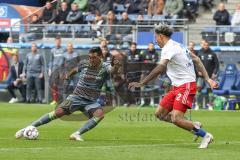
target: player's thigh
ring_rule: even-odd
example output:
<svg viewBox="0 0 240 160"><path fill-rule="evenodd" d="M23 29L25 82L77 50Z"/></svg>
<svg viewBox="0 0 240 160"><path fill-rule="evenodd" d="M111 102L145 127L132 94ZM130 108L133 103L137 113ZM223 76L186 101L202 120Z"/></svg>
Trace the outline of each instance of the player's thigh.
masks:
<svg viewBox="0 0 240 160"><path fill-rule="evenodd" d="M85 106L85 110L90 114L91 117L95 116L93 117L103 118L104 116L104 112L102 106L97 102L91 102L93 103L89 103L89 104Z"/></svg>
<svg viewBox="0 0 240 160"><path fill-rule="evenodd" d="M184 114L187 110L188 109L192 108L192 104L194 100L195 94L185 95L182 93L178 93L180 94L177 94L175 99L174 102L173 106L173 110L177 110L183 112Z"/></svg>
<svg viewBox="0 0 240 160"><path fill-rule="evenodd" d="M80 109L83 105L82 106L82 101L78 99L79 98L75 95L70 95L57 107L60 108L64 111L64 113L67 115L71 114L76 111L79 110L80 110Z"/></svg>
<svg viewBox="0 0 240 160"><path fill-rule="evenodd" d="M159 105L159 106L156 111L156 113L168 112L168 113L172 111L175 98L174 92L173 91L169 91L163 98L160 102Z"/></svg>

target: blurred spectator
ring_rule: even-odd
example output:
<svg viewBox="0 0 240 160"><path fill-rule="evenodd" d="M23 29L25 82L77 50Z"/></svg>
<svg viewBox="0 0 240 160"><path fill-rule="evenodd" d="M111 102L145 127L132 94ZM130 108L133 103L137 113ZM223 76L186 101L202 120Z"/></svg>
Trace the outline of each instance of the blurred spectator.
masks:
<svg viewBox="0 0 240 160"><path fill-rule="evenodd" d="M97 1L97 5L96 10L97 10L102 14L107 14L111 9L112 11L112 0L95 0Z"/></svg>
<svg viewBox="0 0 240 160"><path fill-rule="evenodd" d="M134 23L130 18L129 20L128 14L127 12L123 12L122 14L122 18L118 23L118 25L120 25L117 30L117 34L116 37L117 41L122 42L120 43L125 42L132 42L133 38L132 31L132 26L130 25L134 25Z"/></svg>
<svg viewBox="0 0 240 160"><path fill-rule="evenodd" d="M130 62L141 62L142 60L142 58L140 52L142 52L138 49L137 48L137 44L134 42L133 41L130 45L130 49L126 52L127 61Z"/></svg>
<svg viewBox="0 0 240 160"><path fill-rule="evenodd" d="M214 5L213 2L215 0L202 0L202 6L203 6L205 10L211 10L212 9Z"/></svg>
<svg viewBox="0 0 240 160"><path fill-rule="evenodd" d="M166 19L172 19L171 24L174 25L176 20L175 19L179 18L180 15L183 9L183 1L181 0L167 0L165 3L163 11L163 15L164 14Z"/></svg>
<svg viewBox="0 0 240 160"><path fill-rule="evenodd" d="M197 53L198 52L194 49L195 47L195 43L192 41L190 41L188 45L188 50L192 53L198 56Z"/></svg>
<svg viewBox="0 0 240 160"><path fill-rule="evenodd" d="M161 15L163 13L164 5L164 0L148 0L148 15Z"/></svg>
<svg viewBox="0 0 240 160"><path fill-rule="evenodd" d="M42 55L41 56L39 52L38 54L37 45L34 43L32 43L31 50L31 52L27 54L26 61L25 70L27 81L27 90L26 99L28 103L31 102L32 102L33 98L32 94L33 94L32 90L33 90L35 86L35 90L37 93L37 101L41 103L42 103L42 93L41 80L43 79L44 67L44 63Z"/></svg>
<svg viewBox="0 0 240 160"><path fill-rule="evenodd" d="M211 79L216 80L219 69L219 63L217 55L210 49L209 44L206 40L202 40L201 43L201 48L198 53L198 56L201 60L203 64L206 69L208 74ZM207 88L208 98L209 98L208 101L207 105L208 109L212 110L213 96L211 89L210 90L209 86L205 86L208 84L203 80L202 75L202 73L200 72L198 72L198 76L197 83L198 91L200 91L204 88ZM197 97L197 102L199 102L199 94L197 94L196 99ZM204 105L203 107L205 107Z"/></svg>
<svg viewBox="0 0 240 160"><path fill-rule="evenodd" d="M189 21L195 22L196 20L197 15L198 17L198 12L199 4L198 0L189 0L191 1L187 0L189 1L182 1L184 2L183 17L187 17L185 18L189 19Z"/></svg>
<svg viewBox="0 0 240 160"><path fill-rule="evenodd" d="M236 7L236 9L232 17L231 24L233 26L240 26L240 3L238 3Z"/></svg>
<svg viewBox="0 0 240 160"><path fill-rule="evenodd" d="M100 47L101 49L105 47L108 47L108 41L106 39L102 39L100 43Z"/></svg>
<svg viewBox="0 0 240 160"><path fill-rule="evenodd" d="M213 18L216 22L216 25L230 25L230 17L229 13L225 8L225 7L224 3L220 3L218 6L218 9L215 13L213 17Z"/></svg>
<svg viewBox="0 0 240 160"><path fill-rule="evenodd" d="M67 49L65 53L64 52L65 60L63 61L67 61L77 57L78 55L78 53L73 50L73 45L70 41L67 45Z"/></svg>
<svg viewBox="0 0 240 160"><path fill-rule="evenodd" d="M56 37L55 40L55 48L52 49L51 52L49 66L49 76L52 76L52 74L57 77L54 77L52 78L54 81L51 87L52 87L52 93L53 101L49 104L53 105L55 105L57 104L59 95L58 94L58 87L56 83L54 83L58 78L57 69L65 63L65 54L63 54L67 51L61 46L61 39L60 37ZM53 73L54 72L56 73Z"/></svg>
<svg viewBox="0 0 240 160"><path fill-rule="evenodd" d="M88 11L94 13L95 13L96 9L97 10L102 14L107 14L111 9L112 11L113 1L111 0L88 0Z"/></svg>
<svg viewBox="0 0 240 160"><path fill-rule="evenodd" d="M18 49L13 47L4 47L2 48L1 48L5 55L7 56L9 65L13 64L12 63L12 56L18 54ZM6 43L9 44L13 43L13 38L12 37L8 37Z"/></svg>
<svg viewBox="0 0 240 160"><path fill-rule="evenodd" d="M67 2L62 2L61 5L61 7L58 11L55 19L55 23L60 24L66 24L67 22L67 20L66 19L69 12L69 11L68 7Z"/></svg>
<svg viewBox="0 0 240 160"><path fill-rule="evenodd" d="M64 2L68 3L67 4L67 8L71 8L71 4L72 4L74 0L58 0L57 5L57 7L55 8L60 9L61 8L61 4Z"/></svg>
<svg viewBox="0 0 240 160"><path fill-rule="evenodd" d="M88 12L93 13L95 13L96 9L97 11L96 7L97 1L95 0L88 0L87 6L88 10Z"/></svg>
<svg viewBox="0 0 240 160"><path fill-rule="evenodd" d="M71 24L84 24L83 17L83 16L82 12L78 9L78 5L76 3L72 3L71 7L71 11L69 12L67 16L66 21Z"/></svg>
<svg viewBox="0 0 240 160"><path fill-rule="evenodd" d="M150 42L148 45L148 46L147 50L143 51L142 51L141 55L143 62L148 63L155 63L159 61L159 55L156 51L155 48L154 43Z"/></svg>
<svg viewBox="0 0 240 160"><path fill-rule="evenodd" d="M74 51L73 46L73 45L70 41L67 45L67 49L65 53L64 52L65 60L65 67L64 65L65 74L68 74L69 70L71 70L73 66L73 63L75 63L77 59L78 62L77 56L78 58L79 54L78 53ZM66 98L74 89L78 81L78 75L76 74L74 75L68 79L66 80L64 80L63 93L63 98Z"/></svg>
<svg viewBox="0 0 240 160"><path fill-rule="evenodd" d="M123 69L125 73L126 81L126 85L130 82L135 81L139 81L141 76L141 67L139 67L139 70L135 70L131 69L132 63L134 66L139 65L140 62L142 62L142 59L140 53L141 52L138 48L137 50L137 45L135 42L131 42L129 51L128 49L124 58L124 62ZM125 106L130 106L128 105L135 104L137 101L137 99L135 99L140 97L140 88L136 89L136 93L131 92L127 91L124 99L125 101ZM125 87L125 90L127 90L127 86L123 86Z"/></svg>
<svg viewBox="0 0 240 160"><path fill-rule="evenodd" d="M74 0L74 2L72 2L77 4L79 9L82 11L83 11L87 8L88 0Z"/></svg>
<svg viewBox="0 0 240 160"><path fill-rule="evenodd" d="M53 22L56 16L56 11L53 7L50 1L47 1L42 13L42 14L40 18L43 24L49 24Z"/></svg>
<svg viewBox="0 0 240 160"><path fill-rule="evenodd" d="M148 45L148 46L147 50L141 52L142 61L145 63L157 63L159 60L159 55L156 51L155 48L154 43L150 42ZM150 93L150 99L149 97L150 101L150 106L155 106L154 99L154 94L151 90ZM144 93L141 93L141 99L140 97L141 101L140 106L144 106L145 104L145 99L147 99L143 97L145 97ZM148 88L154 85L154 82L152 82L148 84L149 85L142 88L140 89L143 91L147 88ZM145 76L150 73L147 72L143 72L141 76L141 78L145 77Z"/></svg>
<svg viewBox="0 0 240 160"><path fill-rule="evenodd" d="M95 11L95 18L92 24L92 32L93 36L96 35L97 37L101 37L102 35L102 26L100 26L104 23L104 19L99 11Z"/></svg>
<svg viewBox="0 0 240 160"><path fill-rule="evenodd" d="M11 99L9 102L10 103L15 103L19 101L15 93L14 92L15 89L19 89L20 92L23 99L22 102L25 102L26 100L26 91L25 78L23 77L24 69L23 71L24 63L18 60L18 55L14 55L13 58L13 63L10 68L10 74L11 82L7 87L8 91L10 94L12 98Z"/></svg>
<svg viewBox="0 0 240 160"><path fill-rule="evenodd" d="M118 21L113 11L109 11L107 15L107 17L105 21L104 20L103 24L106 25L106 29L104 29L105 31L105 37L109 42L110 44L115 43L115 35L117 32L117 26L113 26L118 24Z"/></svg>
<svg viewBox="0 0 240 160"><path fill-rule="evenodd" d="M41 22L38 15L37 14L33 14L31 18L31 20L28 31L26 34L22 35L21 40L23 42L27 42L32 41L37 39L41 39L43 37L42 26L38 25L42 23Z"/></svg>
<svg viewBox="0 0 240 160"><path fill-rule="evenodd" d="M103 57L103 61L106 62L111 62L111 55L108 47L106 46L105 46L100 49L102 49Z"/></svg>
<svg viewBox="0 0 240 160"><path fill-rule="evenodd" d="M129 0L127 1L126 1L125 5L127 9L127 13L130 14L146 14L148 4L146 0Z"/></svg>

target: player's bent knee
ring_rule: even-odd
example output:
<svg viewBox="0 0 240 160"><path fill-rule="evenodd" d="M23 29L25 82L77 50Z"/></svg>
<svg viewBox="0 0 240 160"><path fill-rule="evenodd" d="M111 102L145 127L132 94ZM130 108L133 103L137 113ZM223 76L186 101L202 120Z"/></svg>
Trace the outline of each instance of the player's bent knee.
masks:
<svg viewBox="0 0 240 160"><path fill-rule="evenodd" d="M99 118L99 119L103 119L104 118L104 114L103 110L99 108L99 109L94 110L92 113L93 116Z"/></svg>
<svg viewBox="0 0 240 160"><path fill-rule="evenodd" d="M171 116L171 120L173 124L178 125L180 123L181 119L178 115L172 114Z"/></svg>
<svg viewBox="0 0 240 160"><path fill-rule="evenodd" d="M56 117L60 118L61 117L64 115L66 115L65 111L61 108L60 107L56 109L55 112Z"/></svg>

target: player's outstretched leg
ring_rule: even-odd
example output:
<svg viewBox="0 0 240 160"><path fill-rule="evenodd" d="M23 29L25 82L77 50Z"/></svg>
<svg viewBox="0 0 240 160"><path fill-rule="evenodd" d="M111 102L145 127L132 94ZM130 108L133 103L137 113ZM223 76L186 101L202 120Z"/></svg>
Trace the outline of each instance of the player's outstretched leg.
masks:
<svg viewBox="0 0 240 160"><path fill-rule="evenodd" d="M83 141L83 138L82 140L81 135L85 133L93 128L104 118L104 114L103 109L99 108L91 110L90 111L91 118L80 128L81 129L75 132L71 135L70 134L70 139L73 140Z"/></svg>
<svg viewBox="0 0 240 160"><path fill-rule="evenodd" d="M64 114L65 116L65 113L63 109L59 107L56 110L46 114L41 117L35 121L30 124L30 126L38 127L42 125L46 124L55 119L62 117ZM15 137L17 139L21 138L23 135L25 128L23 128L16 132Z"/></svg>
<svg viewBox="0 0 240 160"><path fill-rule="evenodd" d="M173 124L174 124L179 127L189 131L193 133L195 135L202 137L203 139L199 147L200 148L207 148L209 144L213 141L213 136L209 133L204 130L198 125L194 123L191 121L185 119L184 116L184 112L176 110L173 110L172 113L171 119Z"/></svg>
<svg viewBox="0 0 240 160"><path fill-rule="evenodd" d="M171 112L170 112L164 108L160 106L156 109L155 115L157 118L163 121L167 122L172 123L171 116L172 118L172 116ZM199 122L193 122L194 126L197 128L202 128L202 124ZM197 142L195 141L197 141L199 137L198 135L194 135L193 141Z"/></svg>

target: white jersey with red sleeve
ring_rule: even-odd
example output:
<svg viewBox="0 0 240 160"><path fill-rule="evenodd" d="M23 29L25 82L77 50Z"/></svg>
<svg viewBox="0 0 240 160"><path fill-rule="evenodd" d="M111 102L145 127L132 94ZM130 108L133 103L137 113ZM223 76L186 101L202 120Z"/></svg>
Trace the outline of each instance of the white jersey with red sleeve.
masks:
<svg viewBox="0 0 240 160"><path fill-rule="evenodd" d="M172 85L177 87L183 84L190 82L195 82L196 80L196 76L192 59L187 48L184 47L184 46L177 42L170 39L165 45L162 49L161 55L161 59L168 59L169 61L167 65L167 70L166 72L168 76L172 82Z"/></svg>

